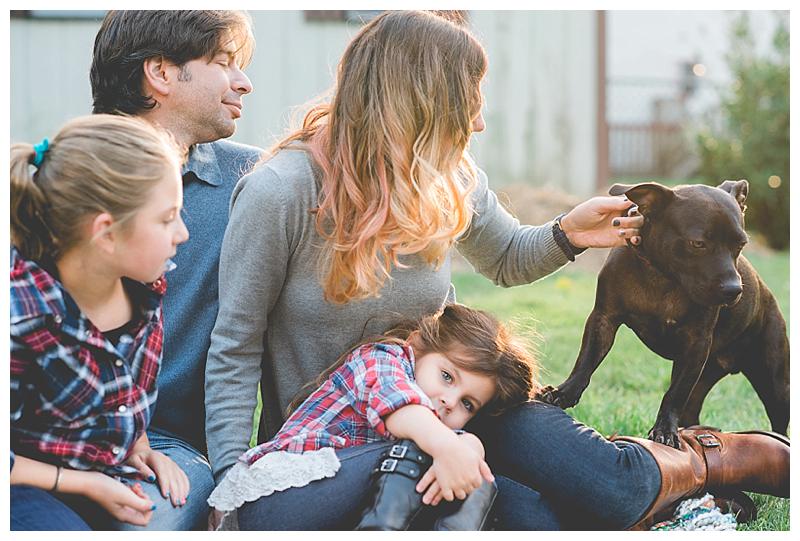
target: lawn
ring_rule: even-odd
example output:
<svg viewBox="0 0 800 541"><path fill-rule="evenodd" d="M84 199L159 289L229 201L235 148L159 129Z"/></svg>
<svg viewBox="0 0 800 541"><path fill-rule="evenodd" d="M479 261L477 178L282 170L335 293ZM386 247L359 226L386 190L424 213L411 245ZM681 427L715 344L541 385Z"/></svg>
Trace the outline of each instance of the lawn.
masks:
<svg viewBox="0 0 800 541"><path fill-rule="evenodd" d="M573 366L579 350L584 323L593 306L596 278L595 272L579 268L576 264L536 283L508 289L499 288L478 274L464 270L453 274L459 302L487 310L513 325L519 335L525 338L538 349L542 371L539 378L543 383L557 385L564 380ZM568 411L577 419L606 435L616 432L628 435L645 436L652 425L661 400L669 384L672 363L661 358L648 350L626 326L619 329L613 349L597 371L578 405ZM770 425L763 407L749 383L741 374L725 377L708 395L701 417L701 422L727 430L769 429ZM789 253L750 252L746 254L776 296L788 325L789 313ZM752 495L759 509L759 519L750 525L739 526L739 530L789 530L789 500L766 496Z"/></svg>

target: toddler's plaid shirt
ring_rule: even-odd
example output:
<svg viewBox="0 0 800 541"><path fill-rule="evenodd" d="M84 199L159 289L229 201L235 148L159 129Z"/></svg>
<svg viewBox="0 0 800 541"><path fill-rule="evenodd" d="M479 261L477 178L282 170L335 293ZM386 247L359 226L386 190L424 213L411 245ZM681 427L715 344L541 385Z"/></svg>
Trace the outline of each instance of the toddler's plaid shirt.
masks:
<svg viewBox="0 0 800 541"><path fill-rule="evenodd" d="M302 452L328 447L341 448L361 445L382 439L395 439L384 425L384 417L406 405L419 404L434 410L433 404L415 382L414 373L414 355L411 347L392 344L372 343L361 346L350 353L345 362L329 376L325 382L305 400L289 418L273 439L246 452L239 460L252 464L267 453L277 451Z"/></svg>

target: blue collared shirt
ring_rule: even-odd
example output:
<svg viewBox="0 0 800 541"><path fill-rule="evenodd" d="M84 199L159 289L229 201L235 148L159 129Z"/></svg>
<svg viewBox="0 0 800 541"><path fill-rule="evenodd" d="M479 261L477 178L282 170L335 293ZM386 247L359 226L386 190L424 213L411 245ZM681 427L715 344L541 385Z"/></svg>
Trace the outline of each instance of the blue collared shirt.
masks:
<svg viewBox="0 0 800 541"><path fill-rule="evenodd" d="M218 271L221 246L228 220L230 197L236 182L259 160L261 149L224 140L194 146L183 169L184 189L184 206L183 217L190 235L188 241L178 247L174 261L178 267L169 273L169 287L164 298L164 355L158 383L159 399L151 427L157 432L180 438L202 452L206 450L205 438L204 385L205 363L218 308Z"/></svg>

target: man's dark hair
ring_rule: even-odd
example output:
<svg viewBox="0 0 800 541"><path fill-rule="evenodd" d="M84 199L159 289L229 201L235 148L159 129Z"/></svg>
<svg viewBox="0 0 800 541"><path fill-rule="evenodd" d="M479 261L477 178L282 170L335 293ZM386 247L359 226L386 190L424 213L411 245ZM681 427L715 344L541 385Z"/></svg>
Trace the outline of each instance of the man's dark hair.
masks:
<svg viewBox="0 0 800 541"><path fill-rule="evenodd" d="M156 104L152 96L143 95L143 64L146 59L161 56L179 66L199 58L211 59L231 40L235 40L237 61L242 67L251 60L254 47L250 16L245 12L235 11L179 10L108 11L96 37L90 74L94 113L112 113L137 114L145 110L152 109Z"/></svg>

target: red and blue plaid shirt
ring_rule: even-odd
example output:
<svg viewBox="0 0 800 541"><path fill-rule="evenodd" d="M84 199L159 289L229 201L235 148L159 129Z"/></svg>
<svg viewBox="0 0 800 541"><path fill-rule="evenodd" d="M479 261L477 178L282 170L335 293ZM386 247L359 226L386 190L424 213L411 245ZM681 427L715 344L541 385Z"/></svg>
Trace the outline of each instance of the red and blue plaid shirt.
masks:
<svg viewBox="0 0 800 541"><path fill-rule="evenodd" d="M94 469L113 475L133 474L136 470L123 464L131 448L147 428L156 404L156 379L159 371L162 352L161 298L167 288L164 277L148 285L123 279L136 308L131 333L121 337L117 346L108 341L83 313L61 283L35 262L23 259L16 249L12 247L10 279L10 309L11 351L10 374L11 400L11 451L19 455L80 470Z"/></svg>
<svg viewBox="0 0 800 541"><path fill-rule="evenodd" d="M419 404L434 410L432 402L416 383L414 375L414 356L411 347L391 344L371 343L359 347L349 354L342 366L335 370L319 388L311 394L289 418L273 439L246 452L239 460L252 464L267 453L276 451L301 452L315 450L325 447L341 448L361 445L383 439L395 439L384 424L383 418L406 405Z"/></svg>

